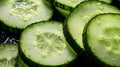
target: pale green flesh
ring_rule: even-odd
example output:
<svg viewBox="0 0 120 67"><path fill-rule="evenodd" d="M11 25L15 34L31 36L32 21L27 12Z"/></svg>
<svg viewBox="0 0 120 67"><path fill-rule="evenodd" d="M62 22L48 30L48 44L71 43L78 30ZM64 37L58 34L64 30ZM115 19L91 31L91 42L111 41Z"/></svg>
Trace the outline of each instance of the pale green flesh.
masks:
<svg viewBox="0 0 120 67"><path fill-rule="evenodd" d="M68 29L70 33L70 34L79 46L84 49L82 41L82 37L83 29L86 23L93 17L98 14L103 13L120 13L120 11L116 8L108 4L100 2L94 1L87 1L89 2L84 2L82 3L76 8L75 9L70 15L68 18L67 23Z"/></svg>
<svg viewBox="0 0 120 67"><path fill-rule="evenodd" d="M1 17L0 15L0 20L2 20L5 24L10 26L11 27L23 29L27 26L33 23L41 21L48 20L51 18L53 12L51 7L44 4L42 0L33 0L25 1L27 0L23 1L19 1L11 0L4 3L5 4L0 5L0 13ZM2 3L5 1L0 1L0 3Z"/></svg>
<svg viewBox="0 0 120 67"><path fill-rule="evenodd" d="M0 67L15 67L16 60L15 60L17 56L18 52L18 48L17 45L10 45L12 44L8 45L10 44L5 44L4 46L0 46Z"/></svg>
<svg viewBox="0 0 120 67"><path fill-rule="evenodd" d="M31 27L27 29L23 32L22 37L20 43L21 41L21 46L22 50L27 58L28 58L37 63L44 65L54 65L52 66L56 65L60 65L65 64L73 60L74 58L75 60L76 54L68 47L68 43L65 40L64 36L62 32L62 24L58 24L54 23L56 24L49 22L51 23L41 24L36 24L34 27L34 25ZM29 41L27 40L28 38L29 40Z"/></svg>
<svg viewBox="0 0 120 67"><path fill-rule="evenodd" d="M68 9L74 8L81 2L86 0L55 0L55 3L62 4L59 6L56 5L54 5L58 11L66 17L70 14L71 10L65 10ZM65 8L59 7L62 6ZM66 6L68 8L65 9Z"/></svg>
<svg viewBox="0 0 120 67"><path fill-rule="evenodd" d="M76 5L77 5L81 2L86 0L55 0L55 1L64 5L72 7L76 7Z"/></svg>
<svg viewBox="0 0 120 67"><path fill-rule="evenodd" d="M116 66L120 66L120 48L119 50L120 46L120 15L116 15L108 14L109 15L105 14L107 15L100 15L96 17L96 18L91 21L89 22L91 22L87 29L87 38L88 44L91 50L96 57L105 63L111 65Z"/></svg>
<svg viewBox="0 0 120 67"><path fill-rule="evenodd" d="M57 53L61 53L64 49L66 46L63 39L59 36L56 35L56 34L48 32L44 33L39 32L41 33L37 34L36 33L37 39L36 43L37 42L38 43L34 44L40 48L40 51L42 51L40 55L44 58L45 58L53 54Z"/></svg>
<svg viewBox="0 0 120 67"><path fill-rule="evenodd" d="M19 2L15 1L17 2L13 3L12 8L10 12L11 15L15 15L15 16L19 17L24 20L27 21L35 17L36 15L37 17L38 11L39 4L38 4L34 2L24 2L26 1L21 2L17 1Z"/></svg>
<svg viewBox="0 0 120 67"><path fill-rule="evenodd" d="M14 58L13 58L9 60L6 59L2 60L0 60L0 67L15 67L15 64L16 62Z"/></svg>

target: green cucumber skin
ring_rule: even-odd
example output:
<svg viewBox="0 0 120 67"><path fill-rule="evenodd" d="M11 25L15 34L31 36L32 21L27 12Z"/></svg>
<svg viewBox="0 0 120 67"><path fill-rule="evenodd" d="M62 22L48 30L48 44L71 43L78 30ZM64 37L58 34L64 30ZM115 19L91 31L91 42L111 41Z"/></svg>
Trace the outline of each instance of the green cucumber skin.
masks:
<svg viewBox="0 0 120 67"><path fill-rule="evenodd" d="M99 14L93 17L85 26L83 32L83 36L82 34L83 40L82 39L83 43L83 47L84 46L87 58L90 58L88 59L94 62L102 67L118 67L120 66L113 65L106 63L100 59L96 56L95 55L93 51L92 53L92 50L88 43L87 31L89 27L90 23L92 23L91 20L92 20L97 17L97 16L107 14L105 13L101 14ZM119 13L106 13L109 14L120 15ZM111 59L111 58L110 57L110 59Z"/></svg>
<svg viewBox="0 0 120 67"><path fill-rule="evenodd" d="M79 45L77 45L76 41L75 41L68 30L68 26L67 28L68 25L66 24L68 23L64 23L63 30L64 35L67 41L73 49L77 54L80 54L85 51L81 48L79 48ZM66 22L68 20L64 21Z"/></svg>
<svg viewBox="0 0 120 67"><path fill-rule="evenodd" d="M0 21L0 27L6 31L10 32L11 33L16 35L20 35L20 34L23 30L24 29L14 28L12 27L7 25L4 23L2 22L4 21Z"/></svg>
<svg viewBox="0 0 120 67"><path fill-rule="evenodd" d="M53 5L58 12L65 17L67 17L74 8L66 5L66 7L64 4L60 4L60 3L54 1L54 5Z"/></svg>
<svg viewBox="0 0 120 67"><path fill-rule="evenodd" d="M58 3L59 2L54 2L55 6L56 7L64 9L62 10L70 11L74 8L73 7L65 5L64 7L64 4Z"/></svg>
<svg viewBox="0 0 120 67"><path fill-rule="evenodd" d="M35 62L26 57L24 53L21 49L22 49L20 46L20 44L18 48L19 50L19 54L24 63L28 65L30 67L69 67L73 64L76 59L72 59L71 61L67 61L66 63L59 65L53 65L55 66L51 65L43 65ZM72 50L73 52L77 58L77 55L75 51L68 45L67 46L71 52ZM25 29L35 24L37 23L34 23L30 25L25 28ZM43 22L37 22L39 23L43 23L47 21L41 21ZM62 22L54 21L53 22L57 22L60 23ZM19 36L21 37L23 35ZM49 22L48 20L47 22ZM51 22L52 22L52 21L49 21ZM53 23L53 24L54 24L55 23ZM23 30L23 32L24 32L24 31ZM21 39L22 38L20 38L20 39Z"/></svg>

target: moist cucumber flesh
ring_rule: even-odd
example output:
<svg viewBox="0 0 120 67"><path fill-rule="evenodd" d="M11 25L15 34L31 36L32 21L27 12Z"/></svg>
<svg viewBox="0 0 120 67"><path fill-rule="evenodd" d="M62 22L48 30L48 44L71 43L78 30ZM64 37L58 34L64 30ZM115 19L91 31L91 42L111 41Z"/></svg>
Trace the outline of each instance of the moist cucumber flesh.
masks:
<svg viewBox="0 0 120 67"><path fill-rule="evenodd" d="M119 50L120 46L120 36L119 38L120 34L120 14L102 14L100 15L99 15L93 18L86 26L85 32L84 35L85 39L84 37L84 44L87 51L91 51L92 54L98 59L104 63L112 66L117 66L119 67L120 65L120 48Z"/></svg>
<svg viewBox="0 0 120 67"><path fill-rule="evenodd" d="M63 28L62 23L60 23L56 21L45 21L47 22L42 22L34 24L29 26L22 32L20 40L20 47L21 51L25 56L28 60L32 60L28 62L33 62L33 64L47 66L56 66L63 65L67 64L76 58L77 55L76 54L68 44L64 37L62 28L62 26ZM32 64L30 64L26 62L26 64L30 65ZM23 59L23 61L25 60L27 59ZM21 57L23 57L22 55Z"/></svg>
<svg viewBox="0 0 120 67"><path fill-rule="evenodd" d="M77 5L78 4L83 1L86 1L84 0L55 0L55 2L57 2L70 7L76 7Z"/></svg>
<svg viewBox="0 0 120 67"><path fill-rule="evenodd" d="M16 65L16 60L18 52L18 48L17 45L9 44L3 44L5 45L0 45L0 67L15 67Z"/></svg>
<svg viewBox="0 0 120 67"><path fill-rule="evenodd" d="M65 22L64 27L64 31L66 32L65 36L68 36L66 35L70 34L71 38L68 39L66 38L68 41L69 43L70 41L69 40L73 41L74 42L75 41L74 45L76 42L77 44L80 48L84 49L82 39L82 35L85 24L93 17L98 14L105 13L120 13L120 10L115 7L108 4L104 2L96 1L85 1L83 2L76 7L71 13ZM71 45L73 45L72 43Z"/></svg>
<svg viewBox="0 0 120 67"><path fill-rule="evenodd" d="M23 29L27 26L33 23L41 21L49 20L52 16L52 12L53 12L51 7L46 6L43 2L42 0L4 0L0 1L0 19L3 23L4 24L9 26L10 27L21 29Z"/></svg>

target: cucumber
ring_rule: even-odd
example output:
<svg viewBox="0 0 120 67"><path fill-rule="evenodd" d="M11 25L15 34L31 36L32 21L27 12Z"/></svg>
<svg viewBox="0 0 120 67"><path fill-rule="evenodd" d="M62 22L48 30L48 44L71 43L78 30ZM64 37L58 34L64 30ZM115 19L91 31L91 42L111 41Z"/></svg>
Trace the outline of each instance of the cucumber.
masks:
<svg viewBox="0 0 120 67"><path fill-rule="evenodd" d="M80 50L84 50L82 39L83 30L86 23L92 18L96 15L98 14L105 13L120 13L120 10L113 6L107 3L100 1L85 1L83 2L76 7L71 13L66 20L64 24L64 34L66 38L66 39L74 50L78 53L80 53Z"/></svg>
<svg viewBox="0 0 120 67"><path fill-rule="evenodd" d="M4 0L0 1L0 20L3 22L0 24L1 26L2 27L6 29L8 29L12 32L15 32L20 29L21 30L25 28L27 26L31 24L36 22L48 20L52 17L53 11L51 7L46 5L47 4L44 4L42 0ZM14 30L15 29L17 30Z"/></svg>
<svg viewBox="0 0 120 67"><path fill-rule="evenodd" d="M110 3L111 4L113 0L97 0L99 1L103 1L107 3Z"/></svg>
<svg viewBox="0 0 120 67"><path fill-rule="evenodd" d="M102 62L103 64L116 67L120 67L120 48L119 50L120 46L120 36L119 38L120 34L120 14L109 13L107 14L101 14L96 16L92 19L89 21L84 30L83 37L83 41L85 48L86 52L91 55L88 55L94 57L94 59L98 59L97 60Z"/></svg>
<svg viewBox="0 0 120 67"><path fill-rule="evenodd" d="M54 0L43 0L44 3L48 6L53 7L53 4Z"/></svg>
<svg viewBox="0 0 120 67"><path fill-rule="evenodd" d="M3 44L5 45L0 45L0 67L16 67L16 60L18 53L18 46L14 44Z"/></svg>
<svg viewBox="0 0 120 67"><path fill-rule="evenodd" d="M63 32L63 27L62 23L55 21L41 21L43 22L36 23L31 25L26 28L25 29L22 33L20 37L20 55L22 59L28 66L35 67L45 66L49 66L53 67L54 66L59 67L57 66L62 66L66 65L65 66L69 64L75 59L76 59L77 55L74 51L69 45L65 39Z"/></svg>
<svg viewBox="0 0 120 67"><path fill-rule="evenodd" d="M43 1L52 5L53 5L54 0L43 0Z"/></svg>
<svg viewBox="0 0 120 67"><path fill-rule="evenodd" d="M54 0L54 5L57 10L66 17L71 13L71 12L77 5L80 4L81 2L83 2L83 1L89 1L89 0ZM112 3L112 0L96 0L96 1L103 1L108 3ZM90 0L91 1L91 0Z"/></svg>
<svg viewBox="0 0 120 67"><path fill-rule="evenodd" d="M67 17L70 13L72 9L73 9L81 2L86 0L54 0L54 5L57 10L62 14L63 14L63 16Z"/></svg>
<svg viewBox="0 0 120 67"><path fill-rule="evenodd" d="M18 66L16 67L30 67L28 65L24 63L22 59L21 60L20 56L18 56L17 63Z"/></svg>

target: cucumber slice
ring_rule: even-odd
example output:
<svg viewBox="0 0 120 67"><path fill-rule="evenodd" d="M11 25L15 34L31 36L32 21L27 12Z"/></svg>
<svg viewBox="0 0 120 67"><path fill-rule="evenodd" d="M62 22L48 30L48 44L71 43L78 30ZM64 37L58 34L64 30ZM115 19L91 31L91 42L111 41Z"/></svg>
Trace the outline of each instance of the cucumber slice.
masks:
<svg viewBox="0 0 120 67"><path fill-rule="evenodd" d="M77 6L80 2L84 1L86 0L54 0L54 5L57 10L66 17L67 16L70 14L71 10Z"/></svg>
<svg viewBox="0 0 120 67"><path fill-rule="evenodd" d="M116 67L119 67L120 65L120 48L119 50L120 46L120 36L119 38L120 34L120 14L101 14L96 16L85 26L87 27L83 30L85 31L83 36L84 38L83 40L86 52L90 53L91 55L88 56L94 55L94 57L105 64Z"/></svg>
<svg viewBox="0 0 120 67"><path fill-rule="evenodd" d="M44 3L48 6L53 7L53 4L54 0L43 0Z"/></svg>
<svg viewBox="0 0 120 67"><path fill-rule="evenodd" d="M44 22L36 23L29 26L22 32L20 39L20 51L21 51L20 55L24 62L28 65L32 67L47 66L57 66L66 65L70 63L72 61L77 57L77 55L68 44L63 34L63 28L62 30L63 26L62 23L55 21L46 21Z"/></svg>
<svg viewBox="0 0 120 67"><path fill-rule="evenodd" d="M30 66L26 65L20 57L21 56L18 56L17 63L18 66L16 67L28 67Z"/></svg>
<svg viewBox="0 0 120 67"><path fill-rule="evenodd" d="M97 0L99 1L103 1L107 3L112 3L113 0Z"/></svg>
<svg viewBox="0 0 120 67"><path fill-rule="evenodd" d="M66 17L71 13L72 9L74 9L78 4L80 4L81 2L83 2L83 1L89 1L89 0L56 0L54 1L54 5L57 10ZM112 0L96 0L96 1L104 1L104 2L111 3L112 2ZM91 0L90 0L91 1Z"/></svg>
<svg viewBox="0 0 120 67"><path fill-rule="evenodd" d="M23 29L27 26L33 23L41 21L49 20L52 16L52 12L53 12L51 7L50 7L45 4L44 4L42 0L4 0L0 1L0 19L3 23L2 22L1 26L10 30L10 31L15 30L10 28L12 28Z"/></svg>
<svg viewBox="0 0 120 67"><path fill-rule="evenodd" d="M18 53L18 46L14 44L3 44L5 45L0 45L0 67L16 67L16 60Z"/></svg>
<svg viewBox="0 0 120 67"><path fill-rule="evenodd" d="M46 2L46 3L50 3L52 6L54 1L55 0L42 0Z"/></svg>
<svg viewBox="0 0 120 67"><path fill-rule="evenodd" d="M105 13L120 13L120 10L113 6L107 3L98 1L85 1L83 2L76 7L72 12L67 19L64 24L64 30L65 36L70 45L74 48L75 51L79 53L79 49L83 49L84 50L82 39L82 35L85 24L93 17L98 14Z"/></svg>

